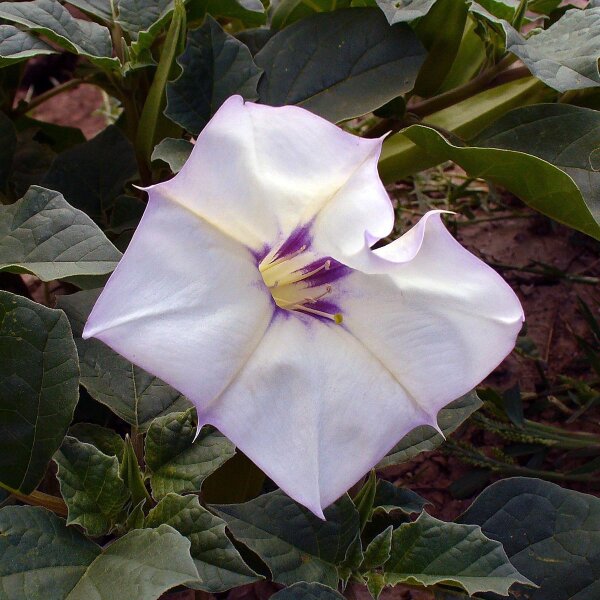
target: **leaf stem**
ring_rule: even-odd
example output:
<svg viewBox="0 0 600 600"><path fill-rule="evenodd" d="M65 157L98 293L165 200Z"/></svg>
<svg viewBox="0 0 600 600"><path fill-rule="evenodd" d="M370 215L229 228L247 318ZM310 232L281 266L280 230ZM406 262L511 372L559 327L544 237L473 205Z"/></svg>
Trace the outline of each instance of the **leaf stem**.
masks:
<svg viewBox="0 0 600 600"><path fill-rule="evenodd" d="M75 78L57 86L33 98L31 102L27 103L24 103L16 108L14 112L17 117L33 110L42 104L55 96L60 94L81 84L86 83L86 79Z"/></svg>
<svg viewBox="0 0 600 600"><path fill-rule="evenodd" d="M44 493L36 490L29 494L23 494L7 486L0 484L0 486L8 491L14 499L32 506L40 506L48 509L60 516L66 517L68 513L67 505L65 503L61 498Z"/></svg>

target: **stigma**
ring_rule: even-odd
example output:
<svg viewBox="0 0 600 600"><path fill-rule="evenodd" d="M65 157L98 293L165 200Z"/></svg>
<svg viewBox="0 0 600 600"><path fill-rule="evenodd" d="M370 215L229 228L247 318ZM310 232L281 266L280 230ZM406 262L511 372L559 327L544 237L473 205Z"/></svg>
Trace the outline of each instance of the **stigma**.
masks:
<svg viewBox="0 0 600 600"><path fill-rule="evenodd" d="M340 277L340 268L345 269L342 265L328 257L315 259L314 255L308 251L308 245L304 244L292 250L289 243L285 243L267 254L261 261L258 266L264 282L271 294L276 305L282 309L311 315L330 320L337 324L341 324L344 320L342 314L330 300L335 287L331 284Z"/></svg>

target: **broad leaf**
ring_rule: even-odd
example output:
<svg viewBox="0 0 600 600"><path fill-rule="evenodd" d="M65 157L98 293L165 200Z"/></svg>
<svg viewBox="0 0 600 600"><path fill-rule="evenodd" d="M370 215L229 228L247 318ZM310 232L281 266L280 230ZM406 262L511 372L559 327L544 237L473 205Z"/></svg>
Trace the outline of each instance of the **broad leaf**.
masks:
<svg viewBox="0 0 600 600"><path fill-rule="evenodd" d="M83 340L81 334L85 323L93 305L99 294L99 290L89 290L60 298L58 304L65 312L72 326L79 355L81 374L81 383L94 399L106 405L121 418L142 431L146 429L155 417L171 412L185 410L190 403L178 392L159 379L136 366L114 352L100 341L95 339Z"/></svg>
<svg viewBox="0 0 600 600"><path fill-rule="evenodd" d="M112 46L109 29L93 22L74 18L57 0L33 0L26 2L0 2L0 18L10 22L20 24L28 30L45 35L48 39L71 52L85 56L97 65L107 68L118 68L118 59L112 57Z"/></svg>
<svg viewBox="0 0 600 600"><path fill-rule="evenodd" d="M0 597L6 600L18 600L40 598L47 600L63 600L84 574L88 566L101 552L101 548L85 537L75 528L67 528L64 521L45 508L26 506L10 506L0 509Z"/></svg>
<svg viewBox="0 0 600 600"><path fill-rule="evenodd" d="M193 420L195 410L192 408L184 412L174 413L154 419L148 430L145 447L145 458L150 474L150 480L154 498L160 498L171 492L180 493L199 491L204 480L235 454L235 448L231 442L212 427L206 426L202 428L196 438L196 427Z"/></svg>
<svg viewBox="0 0 600 600"><path fill-rule="evenodd" d="M111 5L113 0L68 0L68 4L75 6L87 14L94 16L108 23L112 22L113 18L113 14Z"/></svg>
<svg viewBox="0 0 600 600"><path fill-rule="evenodd" d="M67 318L62 311L48 308L22 297L0 290L0 410L0 480L4 485L27 494L33 491L43 477L48 463L61 443L73 416L79 393L77 353Z"/></svg>
<svg viewBox="0 0 600 600"><path fill-rule="evenodd" d="M137 164L131 143L116 126L109 126L91 140L67 150L56 157L42 183L46 187L62 192L69 203L86 213L97 221L103 219L103 211L110 207L115 198L122 193L125 184L137 175Z"/></svg>
<svg viewBox="0 0 600 600"><path fill-rule="evenodd" d="M486 591L490 591L506 596L511 585L515 583L530 583L527 578L523 577L510 563L500 543L486 538L479 527L453 523L444 522L423 513L415 522L402 525L393 532L390 557L383 567L385 580L388 585L403 583L429 586L441 583L462 588L470 594Z"/></svg>
<svg viewBox="0 0 600 600"><path fill-rule="evenodd" d="M217 505L212 508L224 519L235 538L253 550L268 566L276 582L288 585L301 581L319 582L335 588L339 579L338 566L342 564L350 547L359 533L359 517L353 503L347 495L324 511L326 521L322 520L278 490L261 496L244 504Z"/></svg>
<svg viewBox="0 0 600 600"><path fill-rule="evenodd" d="M186 162L193 148L193 144L187 140L181 139L166 138L156 145L151 156L151 160L161 160L168 164L173 173L178 173Z"/></svg>
<svg viewBox="0 0 600 600"><path fill-rule="evenodd" d="M162 28L172 12L174 8L174 0L117 0L116 3L118 11L118 16L117 20L118 24L136 40L141 36L148 36L143 45L147 47Z"/></svg>
<svg viewBox="0 0 600 600"><path fill-rule="evenodd" d="M235 19L241 21L245 26L252 27L257 27L266 23L266 12L264 6L260 0L192 0L190 4L190 15L191 19L200 19L207 13L215 17L222 17L228 19Z"/></svg>
<svg viewBox="0 0 600 600"><path fill-rule="evenodd" d="M45 281L81 276L106 275L115 269L121 254L92 220L84 213L70 206L59 192L33 186L22 199L11 205L0 206L0 270L33 274Z"/></svg>
<svg viewBox="0 0 600 600"><path fill-rule="evenodd" d="M239 94L248 100L255 100L258 96L256 88L261 71L256 65L247 47L234 37L226 33L212 17L207 16L204 26L189 32L185 51L177 61L182 68L182 74L178 79L167 85L167 106L165 114L192 134L197 135L220 106L231 95Z"/></svg>
<svg viewBox="0 0 600 600"><path fill-rule="evenodd" d="M454 145L436 131L425 126L415 125L405 130L403 134L438 162L453 160L471 176L484 178L504 187L520 198L532 208L556 220L596 238L600 240L600 225L591 213L573 179L559 168L540 158L521 152L485 147L464 147Z"/></svg>
<svg viewBox="0 0 600 600"><path fill-rule="evenodd" d="M526 39L506 24L504 27L507 39L507 49L521 59L534 75L551 87L561 92L578 89L600 86L600 74L598 66L600 55L600 7L583 10L577 9L570 10L548 29Z"/></svg>
<svg viewBox="0 0 600 600"><path fill-rule="evenodd" d="M271 596L272 600L342 600L344 597L337 591L328 586L316 582L312 583L300 582L283 589Z"/></svg>
<svg viewBox="0 0 600 600"><path fill-rule="evenodd" d="M144 526L154 528L164 523L170 525L191 541L190 553L198 570L201 582L189 585L195 589L199 589L214 593L221 592L262 578L246 565L239 553L225 533L225 522L201 506L196 495L182 496L169 493L149 512Z"/></svg>
<svg viewBox="0 0 600 600"><path fill-rule="evenodd" d="M548 162L562 170L574 180L586 205L596 221L600 224L600 112L565 104L541 104L517 109L508 113L480 134L472 143L477 146L513 150L533 155Z"/></svg>
<svg viewBox="0 0 600 600"><path fill-rule="evenodd" d="M0 25L0 67L22 61L38 55L51 54L57 53L51 46L30 33L22 31L11 25Z"/></svg>
<svg viewBox="0 0 600 600"><path fill-rule="evenodd" d="M364 558L360 568L363 570L370 570L379 568L390 559L393 528L394 526L390 525L373 539L367 546L364 552Z"/></svg>
<svg viewBox="0 0 600 600"><path fill-rule="evenodd" d="M436 2L438 0L377 0L377 4L385 15L388 21L392 25L396 23L412 21L421 17L425 16Z"/></svg>
<svg viewBox="0 0 600 600"><path fill-rule="evenodd" d="M76 423L69 428L68 435L75 438L81 442L93 445L103 453L109 456L116 456L121 460L124 450L124 442L120 435L113 430L91 423Z"/></svg>
<svg viewBox="0 0 600 600"><path fill-rule="evenodd" d="M426 56L426 51L410 28L404 25L390 27L379 10L372 8L356 8L324 13L296 22L273 36L255 58L257 65L265 71L258 87L260 102L274 106L296 104L330 120L336 122L362 115L379 107L413 87L418 72Z"/></svg>
<svg viewBox="0 0 600 600"><path fill-rule="evenodd" d="M102 552L90 565L75 587L64 600L115 600L115 593L122 599L156 599L164 592L175 586L197 580L198 573L189 554L190 542L167 524L155 529L139 529L131 531L108 546Z"/></svg>
<svg viewBox="0 0 600 600"><path fill-rule="evenodd" d="M270 25L271 28L277 30L284 28L294 22L313 15L319 12L329 12L343 8L348 8L351 4L351 0L282 0L275 5L271 14Z"/></svg>
<svg viewBox="0 0 600 600"><path fill-rule="evenodd" d="M377 511L387 513L391 513L395 511L400 511L406 514L419 513L430 503L415 492L407 488L399 487L385 480L378 480L373 505L373 512Z"/></svg>
<svg viewBox="0 0 600 600"><path fill-rule="evenodd" d="M433 450L443 443L444 439L439 433L429 426L421 426L414 429L399 442L378 465L377 468L381 468L410 460L421 452ZM474 412L483 405L474 391L452 402L438 413L438 424L446 437L453 432Z"/></svg>
<svg viewBox="0 0 600 600"><path fill-rule="evenodd" d="M502 543L509 558L518 570L539 586L538 590L519 586L518 597L527 600L552 600L591 599L600 597L600 499L593 496L562 488L555 484L537 479L511 478L495 483L482 492L471 506L460 518L460 522L480 525L485 535Z"/></svg>
<svg viewBox="0 0 600 600"><path fill-rule="evenodd" d="M75 438L67 436L54 458L58 465L58 476L62 496L68 506L68 515L67 524L76 524L82 526L90 536L95 537L109 533L115 524L129 498L129 493L119 475L119 462L116 456L108 456L91 444L80 442Z"/></svg>

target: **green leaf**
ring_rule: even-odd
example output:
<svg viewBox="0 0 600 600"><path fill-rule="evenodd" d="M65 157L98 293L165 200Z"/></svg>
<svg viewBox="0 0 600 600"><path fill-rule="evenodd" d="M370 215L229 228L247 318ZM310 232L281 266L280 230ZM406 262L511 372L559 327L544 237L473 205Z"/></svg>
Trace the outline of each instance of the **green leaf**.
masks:
<svg viewBox="0 0 600 600"><path fill-rule="evenodd" d="M124 30L128 32L133 39L141 42L140 47L149 48L156 36L164 27L174 9L174 0L113 0L117 6L118 12L117 22Z"/></svg>
<svg viewBox="0 0 600 600"><path fill-rule="evenodd" d="M362 115L382 106L397 96L410 90L413 86L418 72L426 56L426 51L410 28L404 25L390 27L379 10L372 8L356 8L324 13L296 22L273 36L255 58L257 65L266 71L258 87L260 102L274 106L296 104L332 121L336 122Z"/></svg>
<svg viewBox="0 0 600 600"><path fill-rule="evenodd" d="M86 340L80 339L83 328L91 309L101 290L88 290L60 298L58 304L66 313L73 329L80 361L81 375L81 383L94 399L106 405L120 417L141 431L145 431L155 417L172 412L186 409L190 404L182 395L161 380L141 369L114 352L99 340L92 339Z"/></svg>
<svg viewBox="0 0 600 600"><path fill-rule="evenodd" d="M399 442L377 466L378 469L408 461L420 453L434 449L443 443L444 439L439 433L429 426L421 426L414 429ZM456 400L441 410L438 414L438 424L446 437L453 432L474 412L480 408L482 404L475 392L471 392Z"/></svg>
<svg viewBox="0 0 600 600"><path fill-rule="evenodd" d="M235 448L231 442L212 427L206 426L201 429L197 437L193 416L195 409L191 408L184 412L174 413L154 419L148 430L145 445L145 458L150 474L150 480L154 498L161 498L170 492L181 493L199 491L204 480L235 454Z"/></svg>
<svg viewBox="0 0 600 600"><path fill-rule="evenodd" d="M0 191L6 189L7 179L10 173L17 144L17 138L15 129L11 120L0 111Z"/></svg>
<svg viewBox="0 0 600 600"><path fill-rule="evenodd" d="M45 282L75 276L90 276L107 274L114 270L120 258L121 254L87 215L69 205L60 193L33 185L22 199L11 205L0 206L0 271L34 274Z"/></svg>
<svg viewBox="0 0 600 600"><path fill-rule="evenodd" d="M5 600L41 599L48 600L63 600L85 572L87 567L100 554L101 548L85 537L75 528L67 528L64 521L45 508L26 506L10 506L0 509L0 592L0 596Z"/></svg>
<svg viewBox="0 0 600 600"><path fill-rule="evenodd" d="M181 139L165 138L155 147L151 157L152 161L157 160L161 160L168 164L173 173L178 173L181 169L189 157L194 146L191 142Z"/></svg>
<svg viewBox="0 0 600 600"><path fill-rule="evenodd" d="M600 240L600 225L595 219L582 197L581 193L572 178L553 164L535 156L516 151L485 147L459 147L449 142L438 132L430 128L416 125L407 129L402 133L438 162L451 159L460 166L472 177L481 177L505 188L520 198L532 208L558 221L583 232Z"/></svg>
<svg viewBox="0 0 600 600"><path fill-rule="evenodd" d="M304 582L300 582L283 589L271 596L272 600L341 600L345 597L337 591L326 585L316 582L310 583Z"/></svg>
<svg viewBox="0 0 600 600"><path fill-rule="evenodd" d="M511 478L494 483L481 493L471 506L460 518L459 522L480 525L485 535L502 543L509 558L518 570L538 585L538 589L518 587L518 597L524 600L552 600L591 599L600 597L600 553L600 499L593 496L562 488L555 484L537 479Z"/></svg>
<svg viewBox="0 0 600 600"><path fill-rule="evenodd" d="M361 566L361 570L370 570L378 568L389 560L391 553L391 549L393 526L390 525L370 542L365 550L363 562Z"/></svg>
<svg viewBox="0 0 600 600"><path fill-rule="evenodd" d="M321 520L304 507L295 502L278 490L242 504L226 505L216 505L212 507L225 521L236 539L242 542L258 555L268 566L276 582L288 585L301 581L324 583L331 587L338 587L338 565L342 564L359 531L359 520L358 513L349 497L345 495L324 511L326 521Z"/></svg>
<svg viewBox="0 0 600 600"><path fill-rule="evenodd" d="M249 568L225 533L225 522L201 506L196 495L181 496L169 492L149 513L146 519L145 527L156 527L164 523L170 525L191 541L190 553L198 570L201 582L190 584L194 589L199 589L214 593L221 592L256 581L262 577Z"/></svg>
<svg viewBox="0 0 600 600"><path fill-rule="evenodd" d="M62 193L70 204L83 211L96 220L104 219L103 212L123 190L125 184L137 175L137 163L132 145L117 126L109 126L91 140L67 150L56 157L42 182L44 186Z"/></svg>
<svg viewBox="0 0 600 600"><path fill-rule="evenodd" d="M88 14L94 16L107 23L111 23L113 20L113 14L111 4L114 0L68 0L68 4L76 7Z"/></svg>
<svg viewBox="0 0 600 600"><path fill-rule="evenodd" d="M49 45L30 33L22 31L11 25L0 25L0 67L2 67L40 55L56 54L57 52Z"/></svg>
<svg viewBox="0 0 600 600"><path fill-rule="evenodd" d="M75 18L58 2L54 0L34 0L27 2L0 2L0 18L24 26L26 30L42 34L55 43L69 51L87 57L98 66L110 69L118 68L119 63L118 59L112 57L112 45L109 30L105 27L93 22Z"/></svg>
<svg viewBox="0 0 600 600"><path fill-rule="evenodd" d="M600 113L594 110L563 104L542 104L513 110L497 121L471 142L475 146L498 148L527 153L546 161L563 171L575 182L586 205L596 222L600 223Z"/></svg>
<svg viewBox="0 0 600 600"><path fill-rule="evenodd" d="M423 498L415 492L407 488L399 487L385 480L379 480L377 483L376 491L373 503L373 511L383 512L388 514L396 511L400 511L406 514L421 513L424 507L432 503Z"/></svg>
<svg viewBox="0 0 600 600"><path fill-rule="evenodd" d="M372 512L375 496L377 484L377 480L375 470L371 470L368 479L353 499L355 505L359 514L360 527L361 531L370 519Z"/></svg>
<svg viewBox="0 0 600 600"><path fill-rule="evenodd" d="M215 17L222 17L228 19L236 19L248 27L256 27L265 24L267 19L265 9L260 0L191 0L190 5L190 20L201 20L207 13Z"/></svg>
<svg viewBox="0 0 600 600"><path fill-rule="evenodd" d="M598 63L600 56L600 37L598 33L600 26L600 7L582 10L578 9L570 10L548 29L526 39L507 24L503 24L507 39L507 49L521 59L534 75L551 87L561 92L578 89L600 86L600 74Z"/></svg>
<svg viewBox="0 0 600 600"><path fill-rule="evenodd" d="M75 438L81 442L91 444L97 447L100 451L109 456L116 456L120 461L124 451L124 442L120 435L113 430L91 423L78 423L71 426L68 431L68 435Z"/></svg>
<svg viewBox="0 0 600 600"><path fill-rule="evenodd" d="M183 72L180 77L167 85L167 106L165 113L169 118L196 136L224 101L232 95L238 94L249 100L254 100L258 97L257 84L262 71L257 67L247 47L234 37L226 33L212 17L207 16L205 23L198 29L189 32L185 51L178 60Z"/></svg>
<svg viewBox="0 0 600 600"><path fill-rule="evenodd" d="M43 477L48 463L61 443L73 416L79 393L77 353L67 318L62 311L48 308L22 297L0 290L0 417L0 481L6 486L26 494L32 492Z"/></svg>
<svg viewBox="0 0 600 600"><path fill-rule="evenodd" d="M147 500L151 500L150 495L147 490L137 457L130 438L126 435L123 457L120 464L119 471L120 476L131 495L131 505L135 507L134 512L138 509L141 511L141 505Z"/></svg>
<svg viewBox="0 0 600 600"><path fill-rule="evenodd" d="M270 27L275 30L282 29L294 22L321 12L329 12L350 7L350 0L282 0L275 5L271 14Z"/></svg>
<svg viewBox="0 0 600 600"><path fill-rule="evenodd" d="M121 599L154 600L170 588L196 580L198 573L189 554L190 542L167 524L155 529L136 529L113 542L92 562L83 576L64 600L115 600L115 592Z"/></svg>
<svg viewBox="0 0 600 600"><path fill-rule="evenodd" d="M76 524L82 526L90 536L95 537L109 533L119 518L130 495L119 474L119 462L116 456L108 456L91 444L80 442L75 438L67 436L54 458L58 466L58 478L62 495L68 508L67 525Z"/></svg>
<svg viewBox="0 0 600 600"><path fill-rule="evenodd" d="M515 583L530 583L527 578L523 577L510 563L500 543L486 538L479 527L461 524L443 522L423 512L415 522L404 524L393 532L390 557L383 567L386 583L391 586L400 583L429 586L441 583L462 588L470 594L478 592L489 591L506 596L511 585Z"/></svg>
<svg viewBox="0 0 600 600"><path fill-rule="evenodd" d="M437 0L377 0L377 4L384 14L391 25L402 22L408 22L425 16L435 4Z"/></svg>

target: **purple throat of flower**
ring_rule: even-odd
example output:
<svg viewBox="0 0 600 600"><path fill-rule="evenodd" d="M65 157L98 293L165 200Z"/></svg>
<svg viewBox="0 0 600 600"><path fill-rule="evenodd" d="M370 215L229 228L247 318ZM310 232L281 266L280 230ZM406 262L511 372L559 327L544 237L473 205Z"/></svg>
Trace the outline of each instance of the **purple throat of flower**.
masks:
<svg viewBox="0 0 600 600"><path fill-rule="evenodd" d="M264 251L258 259L258 267L264 282L272 297L275 305L281 310L301 313L313 316L319 319L339 324L343 323L343 313L335 298L340 297L336 292L335 283L350 273L351 269L332 258L319 256L312 251L309 227L303 227L296 230L282 243Z"/></svg>

